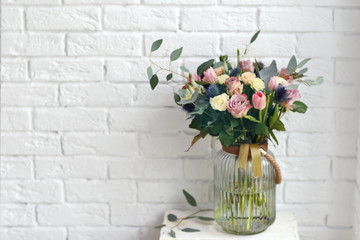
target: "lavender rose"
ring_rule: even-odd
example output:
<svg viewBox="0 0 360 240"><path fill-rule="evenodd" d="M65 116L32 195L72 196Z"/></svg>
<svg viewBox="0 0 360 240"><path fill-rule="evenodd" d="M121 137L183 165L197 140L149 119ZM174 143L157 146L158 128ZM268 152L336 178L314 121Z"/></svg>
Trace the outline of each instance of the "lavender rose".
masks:
<svg viewBox="0 0 360 240"><path fill-rule="evenodd" d="M226 102L227 110L236 118L240 118L244 117L247 113L252 107L249 100L248 100L246 95L244 94L235 94Z"/></svg>

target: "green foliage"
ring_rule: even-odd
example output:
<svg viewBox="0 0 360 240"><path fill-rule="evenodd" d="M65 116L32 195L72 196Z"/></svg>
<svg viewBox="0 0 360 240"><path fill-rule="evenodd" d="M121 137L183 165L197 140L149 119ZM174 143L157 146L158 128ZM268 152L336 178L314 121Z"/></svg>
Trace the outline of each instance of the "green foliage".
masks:
<svg viewBox="0 0 360 240"><path fill-rule="evenodd" d="M172 229L170 232L170 236L174 238L176 238L176 234Z"/></svg>
<svg viewBox="0 0 360 240"><path fill-rule="evenodd" d="M216 219L209 217L198 216L198 219L204 221L213 221Z"/></svg>
<svg viewBox="0 0 360 240"><path fill-rule="evenodd" d="M160 40L156 40L156 41L152 43L151 50L151 52L153 52L159 49L163 41L163 39L158 39Z"/></svg>
<svg viewBox="0 0 360 240"><path fill-rule="evenodd" d="M255 123L252 129L253 131L256 135L270 137L269 135L269 131L267 126L263 123L257 123L256 125Z"/></svg>
<svg viewBox="0 0 360 240"><path fill-rule="evenodd" d="M158 85L159 81L158 76L155 74L151 77L150 81L150 85L152 90L154 90L157 85Z"/></svg>
<svg viewBox="0 0 360 240"><path fill-rule="evenodd" d="M174 74L170 73L166 76L166 80L168 81L172 79L173 75Z"/></svg>
<svg viewBox="0 0 360 240"><path fill-rule="evenodd" d="M286 90L290 90L297 89L299 86L299 84L290 84L292 85L288 85L286 88Z"/></svg>
<svg viewBox="0 0 360 240"><path fill-rule="evenodd" d="M277 120L272 126L273 129L280 131L284 131L286 130L284 124L279 120Z"/></svg>
<svg viewBox="0 0 360 240"><path fill-rule="evenodd" d="M296 69L297 68L298 69L302 67L308 62L312 59L311 58L307 58L303 60L297 65Z"/></svg>
<svg viewBox="0 0 360 240"><path fill-rule="evenodd" d="M149 79L150 80L153 75L153 72L151 67L150 65L147 69L148 80Z"/></svg>
<svg viewBox="0 0 360 240"><path fill-rule="evenodd" d="M297 61L295 56L292 56L292 57L289 62L287 67L287 71L290 73L293 73L297 68Z"/></svg>
<svg viewBox="0 0 360 240"><path fill-rule="evenodd" d="M211 67L215 60L213 59L211 59L201 64L197 69L197 74L199 75L203 74L203 72L207 70L207 69Z"/></svg>
<svg viewBox="0 0 360 240"><path fill-rule="evenodd" d="M174 100L177 105L181 106L182 105L178 103L181 99L179 95L180 94L174 93Z"/></svg>
<svg viewBox="0 0 360 240"><path fill-rule="evenodd" d="M189 205L192 205L190 206L196 207L197 205L195 198L185 190L183 188L183 193Z"/></svg>
<svg viewBox="0 0 360 240"><path fill-rule="evenodd" d="M294 108L290 111L301 113L305 113L306 112L308 107L303 102L299 101L294 101L293 105L292 103L292 108Z"/></svg>
<svg viewBox="0 0 360 240"><path fill-rule="evenodd" d="M153 228L158 228L159 229L166 226L165 224L161 224L161 225L156 226Z"/></svg>
<svg viewBox="0 0 360 240"><path fill-rule="evenodd" d="M273 62L267 67L263 68L260 72L260 77L264 82L266 89L266 91L269 91L268 87L268 83L269 83L271 77L276 76L277 76L277 66L275 61L271 61Z"/></svg>
<svg viewBox="0 0 360 240"><path fill-rule="evenodd" d="M219 139L223 146L228 147L232 144L234 140L233 136L229 135L226 131L221 131L219 135Z"/></svg>
<svg viewBox="0 0 360 240"><path fill-rule="evenodd" d="M168 218L169 221L174 222L178 219L176 215L172 214L168 214L167 218Z"/></svg>
<svg viewBox="0 0 360 240"><path fill-rule="evenodd" d="M308 70L308 68L305 68L301 70L298 72L298 75L302 75L306 73Z"/></svg>
<svg viewBox="0 0 360 240"><path fill-rule="evenodd" d="M304 80L304 84L308 86L317 85L321 84L321 82L322 84L324 80L323 77L317 77L316 80L310 80L312 79Z"/></svg>
<svg viewBox="0 0 360 240"><path fill-rule="evenodd" d="M261 122L252 116L250 115L246 115L243 117L253 122L259 123Z"/></svg>
<svg viewBox="0 0 360 240"><path fill-rule="evenodd" d="M184 72L190 72L185 66L181 66L180 69Z"/></svg>
<svg viewBox="0 0 360 240"><path fill-rule="evenodd" d="M184 232L200 232L200 230L191 228L185 228L181 230Z"/></svg>
<svg viewBox="0 0 360 240"><path fill-rule="evenodd" d="M170 61L174 61L178 59L181 55L183 48L182 46L181 48L174 50L170 55Z"/></svg>
<svg viewBox="0 0 360 240"><path fill-rule="evenodd" d="M261 31L262 30L260 30L256 32L252 37L250 41L250 44L254 42L257 38L259 34Z"/></svg>

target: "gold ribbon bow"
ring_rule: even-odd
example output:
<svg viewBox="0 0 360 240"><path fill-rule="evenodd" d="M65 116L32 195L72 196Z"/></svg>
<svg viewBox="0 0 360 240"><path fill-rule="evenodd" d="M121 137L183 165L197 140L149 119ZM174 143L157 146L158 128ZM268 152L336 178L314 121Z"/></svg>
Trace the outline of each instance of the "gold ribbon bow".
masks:
<svg viewBox="0 0 360 240"><path fill-rule="evenodd" d="M258 177L262 178L261 160L261 156L260 147L259 145L255 143L256 144L241 144L238 156L238 168L242 168L246 171L248 157L249 153L249 148L252 159L253 163L253 176L254 178Z"/></svg>

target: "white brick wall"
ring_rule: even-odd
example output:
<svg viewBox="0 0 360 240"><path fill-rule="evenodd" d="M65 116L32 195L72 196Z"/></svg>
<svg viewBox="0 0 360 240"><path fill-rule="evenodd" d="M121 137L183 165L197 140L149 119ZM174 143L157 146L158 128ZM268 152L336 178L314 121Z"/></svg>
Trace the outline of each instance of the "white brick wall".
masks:
<svg viewBox="0 0 360 240"><path fill-rule="evenodd" d="M268 64L273 56L283 66L294 53L300 58L313 57L309 65L311 75L324 75L325 83L320 87L303 90L303 98L310 108L306 115L292 114L285 119L288 132L277 135L281 146L273 149L283 170L284 182L277 188L278 209L296 211L302 240L319 240L360 239L360 154L359 115L358 84L360 57L360 1L355 0L24 0L2 0L1 31L1 99L0 232L0 240L113 240L117 239L138 240L157 240L159 231L151 227L159 224L165 210L172 208L187 208L181 193L182 187L193 193L202 205L211 206L212 194L213 157L220 146L217 140L208 138L199 142L190 152L185 152L195 132L187 128L186 116L173 102L172 89L161 83L154 93L150 90L145 69L148 65L147 55L152 42L160 38L164 38L164 44L154 57L159 63L166 64L170 51L184 45L183 58L173 64L175 70L185 63L193 72L198 64L221 53L228 54L234 61L237 46L243 50L253 32L260 28L262 33L249 51L249 56L255 56Z"/></svg>

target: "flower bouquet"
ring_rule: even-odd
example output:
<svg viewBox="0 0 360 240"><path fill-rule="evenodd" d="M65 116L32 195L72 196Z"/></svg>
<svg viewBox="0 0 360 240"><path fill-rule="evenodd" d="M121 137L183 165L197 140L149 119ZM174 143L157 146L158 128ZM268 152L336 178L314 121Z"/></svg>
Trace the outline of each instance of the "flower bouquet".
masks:
<svg viewBox="0 0 360 240"><path fill-rule="evenodd" d="M169 68L162 67L153 61L151 57L152 53L159 49L164 40L160 39L154 42L151 47L150 59L151 63L147 70L151 88L155 89L159 81L157 73L161 71L169 71L165 82L174 83L174 101L185 110L191 120L189 127L198 130L199 134L194 137L189 149L200 139L208 135L218 137L223 147L216 156L215 165L214 212L216 221L220 224L225 231L236 234L250 234L263 231L275 220L275 182L280 183L281 179L280 171L272 154L267 150L268 140L278 144L274 131L285 131L285 127L281 119L288 112L306 113L307 105L300 101L301 97L299 90L301 84L309 86L320 84L324 78L305 79L308 68L303 68L310 58L305 59L298 63L296 57L292 56L287 66L278 70L275 60L268 66L257 60L243 60L238 48L237 53L236 65L232 66L227 55L221 55L218 61L211 59L201 64L197 69L196 73L190 73L186 66L181 66L182 73L178 73ZM178 59L182 52L182 47L170 53L170 63ZM244 57L250 46L257 38L261 31L257 31L252 37L244 52ZM180 82L172 79L175 74L185 79ZM157 71L153 74L153 67L158 67Z"/></svg>

